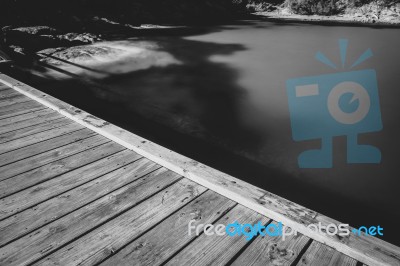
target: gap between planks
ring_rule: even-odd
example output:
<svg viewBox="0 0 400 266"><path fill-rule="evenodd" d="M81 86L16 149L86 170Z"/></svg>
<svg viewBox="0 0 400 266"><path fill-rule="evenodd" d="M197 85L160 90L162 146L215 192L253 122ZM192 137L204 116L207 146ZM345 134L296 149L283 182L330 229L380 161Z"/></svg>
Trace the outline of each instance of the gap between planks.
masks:
<svg viewBox="0 0 400 266"><path fill-rule="evenodd" d="M332 247L345 254L367 264L376 265L400 265L400 248L373 237L358 237L350 236L343 242L335 236L331 236L310 230L307 225L320 222L324 225L331 223L339 224L339 222L294 203L228 175L211 168L135 135L87 113L11 78L5 75L0 75L2 82L42 104L57 111L75 121L154 161L155 162L180 174L245 206L284 224L307 236ZM292 211L300 215L293 216Z"/></svg>

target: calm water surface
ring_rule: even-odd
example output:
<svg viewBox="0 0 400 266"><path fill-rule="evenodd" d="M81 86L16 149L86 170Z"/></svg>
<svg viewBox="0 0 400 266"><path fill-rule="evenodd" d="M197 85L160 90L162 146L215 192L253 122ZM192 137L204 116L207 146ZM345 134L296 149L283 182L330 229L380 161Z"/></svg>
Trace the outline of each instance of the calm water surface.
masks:
<svg viewBox="0 0 400 266"><path fill-rule="evenodd" d="M196 30L185 34L167 34L122 40L114 42L126 47L139 45L154 52L149 63L135 68L135 59L106 64L92 64L91 68L101 72L78 71L79 75L99 81L110 89L88 88L71 80L40 82L41 86L45 91L123 127L235 176L336 219L355 226L379 224L386 227L384 238L394 243L399 239L395 221L399 218L400 206L399 186L400 120L400 29L345 26L325 26L291 23L283 24L261 21L246 21L237 25L228 25ZM341 68L338 39L349 39L346 62L350 65L369 47L375 55L352 70L375 69L377 74L383 125L383 131L359 135L359 142L378 146L382 153L382 164L346 164L346 137L334 138L334 163L332 169L300 169L297 164L297 156L304 150L320 147L319 140L296 142L292 140L285 83L286 79L349 71L349 67ZM314 59L316 51L322 52L340 68L333 69Z"/></svg>

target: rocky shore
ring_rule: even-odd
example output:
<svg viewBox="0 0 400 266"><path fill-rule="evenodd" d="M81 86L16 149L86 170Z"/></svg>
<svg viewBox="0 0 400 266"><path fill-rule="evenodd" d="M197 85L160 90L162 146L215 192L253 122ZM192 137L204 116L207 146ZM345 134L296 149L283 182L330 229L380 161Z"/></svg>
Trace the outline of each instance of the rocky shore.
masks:
<svg viewBox="0 0 400 266"><path fill-rule="evenodd" d="M274 19L297 21L318 22L351 23L369 25L400 25L400 0L337 0L333 1L315 0L272 0L268 1L258 0L251 0L247 7L249 11L253 12L254 14L263 16Z"/></svg>
<svg viewBox="0 0 400 266"><path fill-rule="evenodd" d="M400 27L400 17L396 16L397 17L388 16L390 17L383 17L379 19L372 15L368 15L358 14L352 15L348 14L328 16L314 15L303 15L295 14L284 9L280 10L257 12L253 14L258 15L274 20L293 22L291 21L300 22L327 23L341 24L354 25L377 26L389 26Z"/></svg>
<svg viewBox="0 0 400 266"><path fill-rule="evenodd" d="M90 44L108 39L112 39L117 35L129 37L142 35L145 30L147 35L152 29L154 34L159 30L166 27L186 25L219 23L225 21L231 21L247 15L246 8L247 1L243 0L129 0L76 0L55 2L51 0L41 0L37 1L25 0L5 0L0 3L0 8L7 11L0 16L0 50L14 57L23 58L27 55L33 55L45 49L55 48L67 51L69 47L73 47ZM76 53L71 50L71 57Z"/></svg>
<svg viewBox="0 0 400 266"><path fill-rule="evenodd" d="M71 59L75 56L83 57L83 53L78 53L72 48L112 39L117 35L130 37L141 36L144 32L158 34L157 30L168 28L231 22L233 20L247 18L252 14L267 17L271 19L320 22L351 23L382 25L400 25L400 0L294 0L132 0L128 1L124 0L72 0L63 4L48 0L33 1L29 0L5 0L0 4L2 10L7 10L0 17L0 50L14 58L24 58L28 55L35 55L39 53L56 52ZM98 49L93 48L90 52L97 53Z"/></svg>

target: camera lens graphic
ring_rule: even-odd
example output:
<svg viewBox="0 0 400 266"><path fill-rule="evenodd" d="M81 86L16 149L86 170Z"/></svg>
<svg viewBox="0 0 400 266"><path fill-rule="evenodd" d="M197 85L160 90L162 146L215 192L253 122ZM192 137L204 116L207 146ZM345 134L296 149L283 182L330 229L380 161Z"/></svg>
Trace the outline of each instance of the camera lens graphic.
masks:
<svg viewBox="0 0 400 266"><path fill-rule="evenodd" d="M370 98L368 92L360 84L353 82L343 82L336 85L331 91L328 96L327 104L329 112L334 119L340 123L345 124L355 124L363 120L368 113L370 108ZM355 111L351 112L346 112L341 109L339 102L341 98L344 94L351 94L353 95L351 99L348 104L351 104L358 100L358 107Z"/></svg>

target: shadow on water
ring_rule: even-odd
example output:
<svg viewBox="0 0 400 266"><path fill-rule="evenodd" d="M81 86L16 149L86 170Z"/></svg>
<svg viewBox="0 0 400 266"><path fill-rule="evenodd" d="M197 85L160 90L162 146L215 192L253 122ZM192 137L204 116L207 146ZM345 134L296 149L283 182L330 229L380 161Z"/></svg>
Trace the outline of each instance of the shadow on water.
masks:
<svg viewBox="0 0 400 266"><path fill-rule="evenodd" d="M144 40L155 42L159 45L159 49L170 54L181 63L160 67L153 67L124 74L110 76L101 80L103 87L90 86L86 83L76 79L65 79L61 81L53 79L34 76L28 77L16 69L9 70L12 75L56 97L161 145L276 194L341 221L348 222L353 226L369 225L379 225L389 228L395 228L397 216L389 206L372 206L334 193L327 189L318 187L300 176L295 178L283 170L259 163L246 156L244 149L255 150L262 145L263 138L257 130L249 126L240 114L247 96L246 90L238 84L239 72L223 63L213 62L210 57L216 55L229 55L247 48L239 44L222 44L196 41L183 38L181 33L161 36L146 36ZM395 232L386 232L384 239L396 244L400 244ZM207 32L229 29L233 27L214 27ZM194 34L189 31L184 37ZM202 28L201 32L208 31Z"/></svg>

